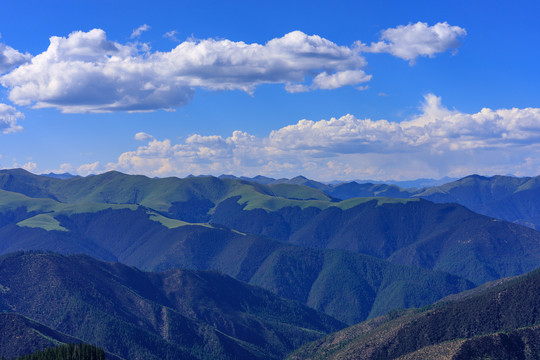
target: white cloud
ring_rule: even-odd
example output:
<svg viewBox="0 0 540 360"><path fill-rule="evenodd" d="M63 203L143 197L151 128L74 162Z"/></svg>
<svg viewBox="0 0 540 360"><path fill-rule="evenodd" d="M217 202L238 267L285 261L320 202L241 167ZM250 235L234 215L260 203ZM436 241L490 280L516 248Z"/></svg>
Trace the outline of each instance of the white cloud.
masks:
<svg viewBox="0 0 540 360"><path fill-rule="evenodd" d="M176 36L179 33L175 30L170 30L172 31L167 32L164 34L163 35L164 38L167 38L171 40L176 42L180 42Z"/></svg>
<svg viewBox="0 0 540 360"><path fill-rule="evenodd" d="M312 88L317 89L334 89L350 85L355 85L361 83L370 81L372 77L371 75L367 75L364 71L360 70L347 70L332 74L328 74L325 72L318 74L313 80Z"/></svg>
<svg viewBox="0 0 540 360"><path fill-rule="evenodd" d="M360 70L366 62L354 47L340 46L316 35L309 36L299 31L294 31L280 38L273 39L263 45L212 39L184 41L169 52L150 52L147 47L135 44L124 45L108 40L103 30L95 29L88 32L75 31L67 37L51 37L49 49L0 78L0 83L9 89L9 99L18 105L30 105L36 108L54 107L66 112L140 111L173 108L188 104L197 87L214 90L240 90L252 93L258 84L277 83L287 84L287 89L299 85L313 88L334 88L368 81L370 77ZM313 84L308 83L314 77Z"/></svg>
<svg viewBox="0 0 540 360"><path fill-rule="evenodd" d="M28 53L24 54L16 50L11 47L4 44L0 43L0 74L7 72L16 67L30 60L32 56Z"/></svg>
<svg viewBox="0 0 540 360"><path fill-rule="evenodd" d="M285 90L290 93L299 93L306 92L310 91L310 87L306 85L302 84L296 84L286 83L285 86Z"/></svg>
<svg viewBox="0 0 540 360"><path fill-rule="evenodd" d="M56 107L65 112L98 112L120 110L149 110L183 105L190 101L193 91L180 80L167 78L169 74L160 73L161 69L154 69L151 61L147 60L139 53L140 49L134 45L122 45L107 40L104 31L95 29L88 32L74 32L67 38L51 37L48 50L34 57L31 62L20 66L16 69L0 78L0 82L6 87L10 88L9 98L15 103L21 105L32 105L37 108L48 107Z"/></svg>
<svg viewBox="0 0 540 360"><path fill-rule="evenodd" d="M0 103L0 130L5 134L16 132L22 130L21 126L17 124L18 120L24 119L25 115L18 111L13 107L6 104Z"/></svg>
<svg viewBox="0 0 540 360"><path fill-rule="evenodd" d="M42 171L39 173L46 174L52 173L57 174L63 174L67 173L72 174L72 175L77 174L77 168L72 165L73 164L67 163L63 163L57 168L50 169L46 169Z"/></svg>
<svg viewBox="0 0 540 360"><path fill-rule="evenodd" d="M518 146L528 146L540 141L540 108L508 109L493 110L486 108L475 114L466 114L455 110L451 111L441 105L441 99L430 93L425 98L422 114L409 121L402 122L401 127L411 134L416 134L418 142L429 142L434 144L433 146L439 148L447 148L451 150L486 148L504 148Z"/></svg>
<svg viewBox="0 0 540 360"><path fill-rule="evenodd" d="M30 172L34 172L37 167L37 164L34 162L30 161L21 166L24 169Z"/></svg>
<svg viewBox="0 0 540 360"><path fill-rule="evenodd" d="M151 135L143 132L140 132L135 134L134 139L138 141L144 141L146 142L151 140L155 138Z"/></svg>
<svg viewBox="0 0 540 360"><path fill-rule="evenodd" d="M99 167L99 162L93 162L95 163L86 164L82 165L77 168L77 173L82 176L86 176L95 173Z"/></svg>
<svg viewBox="0 0 540 360"><path fill-rule="evenodd" d="M130 37L131 39L139 37L142 33L150 29L150 26L146 24L143 24L133 31Z"/></svg>
<svg viewBox="0 0 540 360"><path fill-rule="evenodd" d="M381 35L381 41L373 43L369 46L360 43L358 44L362 51L377 53L389 53L395 56L408 61L413 65L416 58L420 56L432 57L438 53L444 52L451 48L455 52L457 47L460 45L459 38L466 35L466 30L458 26L451 26L447 22L441 23L440 22L432 26L422 22L418 22L414 24L402 25L395 28L390 28L383 31Z"/></svg>
<svg viewBox="0 0 540 360"><path fill-rule="evenodd" d="M442 22L431 27L421 22L382 31L381 41L367 46L358 41L352 46L342 46L316 35L308 35L300 31L294 31L269 41L265 44L237 42L224 39L189 40L182 42L170 51L151 51L149 45L136 42L124 44L109 40L102 29L94 29L88 32L76 31L65 37L52 36L47 50L31 58L3 45L6 61L0 63L6 70L18 66L0 78L0 84L8 89L10 100L17 105L45 108L50 107L73 113L122 111L150 111L160 109L174 109L190 102L197 88L212 90L240 90L251 94L261 84L283 84L288 92L302 92L320 89L334 89L346 86L355 86L360 90L365 90L367 86L357 86L371 80L371 75L366 74L363 69L367 64L361 52L387 52L412 62L419 56L430 56L458 45L458 38L465 35L465 29ZM133 32L132 37L137 37L144 31L149 29L149 25L143 25ZM163 36L175 39L176 32L170 31Z"/></svg>
<svg viewBox="0 0 540 360"><path fill-rule="evenodd" d="M259 137L237 130L230 137L194 135L175 145L169 139L161 140L154 139L132 151L121 154L117 162L108 164L105 168L134 173L142 173L152 176L235 173L240 175L294 176L300 174L322 180L359 178L398 179L416 178L420 176L434 177L466 175L473 172L488 174L513 172L523 175L540 172L540 163L531 159L540 158L540 109L536 108L491 110L483 109L479 112L470 114L448 109L441 104L441 99L429 93L425 98L422 111L419 115L406 121L394 122L383 120L359 119L352 115L317 121L306 120L272 131L267 137Z"/></svg>
<svg viewBox="0 0 540 360"><path fill-rule="evenodd" d="M45 174L52 173L59 174L70 173L72 174L77 171L76 170L71 164L67 163L63 163L56 169L52 169L43 171L43 173L47 173Z"/></svg>

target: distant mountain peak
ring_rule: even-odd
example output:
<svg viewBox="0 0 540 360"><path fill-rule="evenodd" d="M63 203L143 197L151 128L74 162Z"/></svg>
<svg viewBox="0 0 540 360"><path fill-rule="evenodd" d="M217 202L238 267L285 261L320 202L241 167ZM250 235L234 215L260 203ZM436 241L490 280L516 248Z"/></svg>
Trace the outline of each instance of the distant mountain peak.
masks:
<svg viewBox="0 0 540 360"><path fill-rule="evenodd" d="M75 177L81 177L78 175L74 175L70 173L67 172L63 173L57 173L51 172L47 174L40 174L40 176L43 176L51 178L62 179L69 179Z"/></svg>

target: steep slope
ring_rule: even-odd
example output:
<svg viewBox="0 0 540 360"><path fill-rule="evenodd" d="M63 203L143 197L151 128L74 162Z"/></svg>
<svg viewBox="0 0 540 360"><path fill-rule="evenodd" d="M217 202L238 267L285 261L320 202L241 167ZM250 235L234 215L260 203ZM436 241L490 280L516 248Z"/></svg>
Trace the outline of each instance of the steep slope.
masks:
<svg viewBox="0 0 540 360"><path fill-rule="evenodd" d="M118 263L104 263L85 256L65 256L41 253L17 253L0 258L0 277L4 291L0 295L3 308L28 316L47 326L90 343L94 343L106 350L128 359L168 359L249 358L258 359L279 358L307 341L316 339L325 333L339 329L343 325L334 319L294 302L284 300L262 289L250 286L218 273L175 270L163 273L145 273Z"/></svg>
<svg viewBox="0 0 540 360"><path fill-rule="evenodd" d="M502 332L465 339L454 340L431 346L425 347L412 353L399 357L400 360L415 360L422 359L445 360L480 360L491 359L512 360L516 359L529 360L538 360L540 357L540 326L537 325L516 330Z"/></svg>
<svg viewBox="0 0 540 360"><path fill-rule="evenodd" d="M81 342L80 340L54 330L16 313L0 313L0 356L9 359L22 355L32 353L38 350L64 343L77 343Z"/></svg>
<svg viewBox="0 0 540 360"><path fill-rule="evenodd" d="M191 225L161 218L169 227L156 220L146 208L136 210L122 209L59 216L60 225L68 231L47 230L10 224L0 228L0 253L19 250L47 250L65 253L84 253L104 259L118 261L147 270L162 271L177 267L202 270L219 270L237 279L260 286L288 299L296 300L350 324L381 314L395 308L424 306L444 296L470 288L473 284L460 278L443 273L397 265L365 255L335 250L318 250L289 245L262 238L208 225ZM341 279L337 284L334 279Z"/></svg>
<svg viewBox="0 0 540 360"><path fill-rule="evenodd" d="M410 311L401 315L395 314L356 325L308 345L291 356L291 359L458 359L483 359L487 358L506 359L537 359L540 352L540 330L537 324L540 322L540 269L531 273L489 288L459 300L438 304L421 311Z"/></svg>

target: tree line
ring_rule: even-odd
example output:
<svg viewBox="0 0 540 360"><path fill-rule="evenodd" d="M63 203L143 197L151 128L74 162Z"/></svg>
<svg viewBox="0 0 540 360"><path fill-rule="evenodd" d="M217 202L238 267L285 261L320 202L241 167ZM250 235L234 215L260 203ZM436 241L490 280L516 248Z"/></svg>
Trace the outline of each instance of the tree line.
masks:
<svg viewBox="0 0 540 360"><path fill-rule="evenodd" d="M32 353L20 356L10 360L105 360L105 352L101 349L94 345L86 344L80 343L82 344L67 344L58 346L53 348L49 348ZM8 360L3 355L0 360Z"/></svg>

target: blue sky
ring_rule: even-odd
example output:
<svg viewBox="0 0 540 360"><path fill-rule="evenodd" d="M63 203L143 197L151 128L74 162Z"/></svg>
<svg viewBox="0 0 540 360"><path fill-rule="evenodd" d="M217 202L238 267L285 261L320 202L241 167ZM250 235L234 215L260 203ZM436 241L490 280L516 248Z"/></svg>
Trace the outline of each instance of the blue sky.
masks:
<svg viewBox="0 0 540 360"><path fill-rule="evenodd" d="M37 173L66 171L83 175L111 170L155 176L185 176L189 174L227 174L290 177L300 174L320 180L347 179L405 180L423 177L464 176L472 173L530 175L540 174L540 91L538 2L468 1L294 1L154 1L19 1L0 4L0 168L22 167Z"/></svg>

